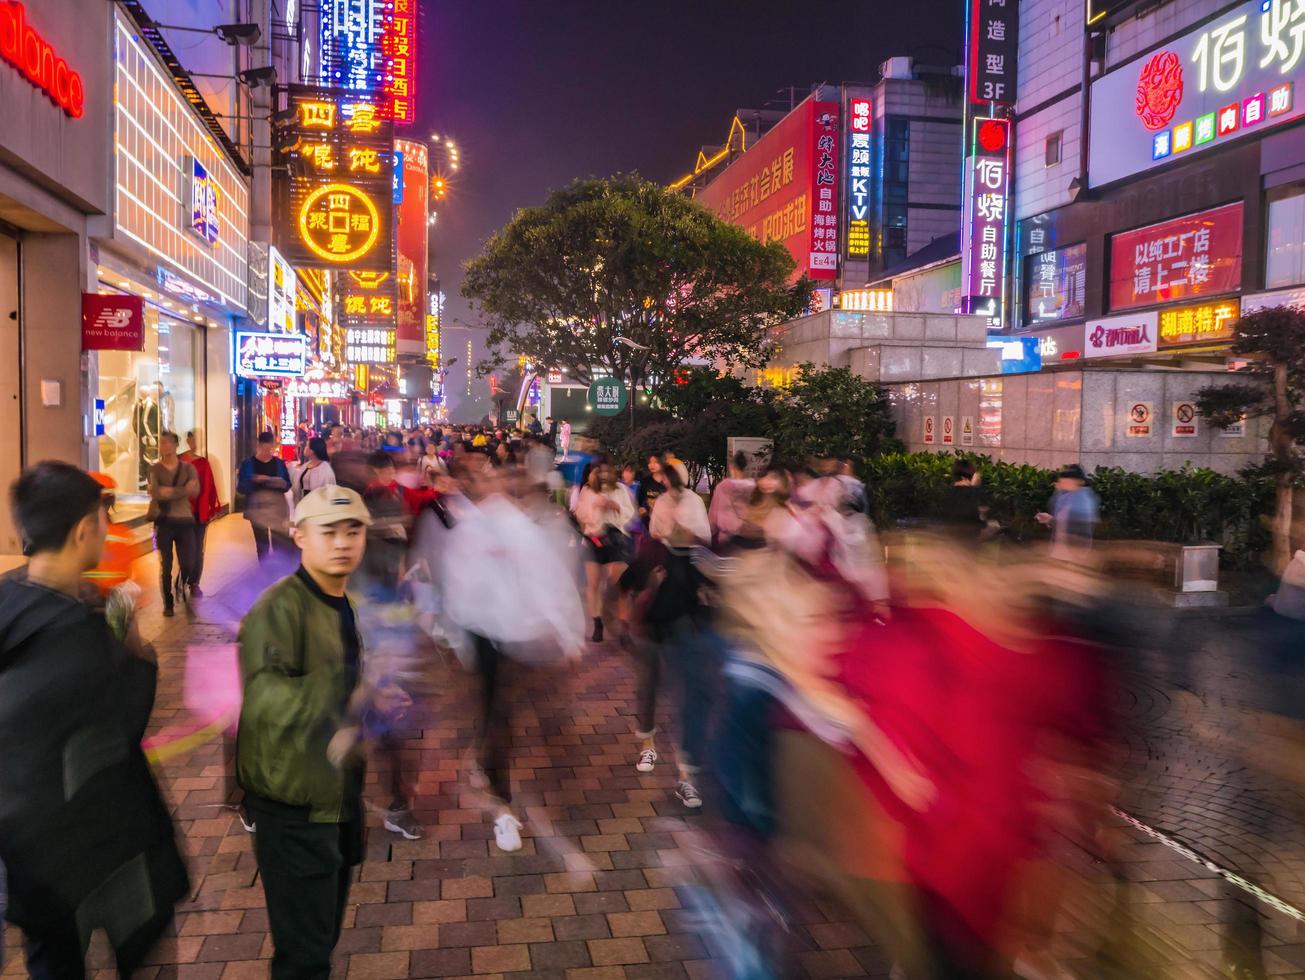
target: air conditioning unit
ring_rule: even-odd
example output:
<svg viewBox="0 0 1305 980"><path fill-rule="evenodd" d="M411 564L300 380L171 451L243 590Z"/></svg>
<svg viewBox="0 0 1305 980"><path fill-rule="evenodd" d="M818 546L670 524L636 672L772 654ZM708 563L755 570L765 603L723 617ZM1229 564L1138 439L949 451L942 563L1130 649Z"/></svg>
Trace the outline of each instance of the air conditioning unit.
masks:
<svg viewBox="0 0 1305 980"><path fill-rule="evenodd" d="M885 79L897 79L910 80L913 75L913 59L908 56L899 56L890 58L881 64L879 68L881 77Z"/></svg>

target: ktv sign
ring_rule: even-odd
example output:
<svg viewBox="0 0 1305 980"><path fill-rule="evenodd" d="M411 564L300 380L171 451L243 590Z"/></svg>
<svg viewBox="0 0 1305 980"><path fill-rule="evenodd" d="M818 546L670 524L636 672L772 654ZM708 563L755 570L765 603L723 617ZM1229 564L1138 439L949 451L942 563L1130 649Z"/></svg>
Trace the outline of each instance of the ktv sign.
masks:
<svg viewBox="0 0 1305 980"><path fill-rule="evenodd" d="M870 254L871 237L869 222L871 159L872 104L869 99L851 98L848 104L847 195L846 254L853 258L864 258Z"/></svg>
<svg viewBox="0 0 1305 980"><path fill-rule="evenodd" d="M1300 118L1305 112L1296 88L1305 81L1305 0L1249 0L1220 17L1142 55L1091 83L1091 129L1089 147L1089 185L1099 186L1183 159Z"/></svg>

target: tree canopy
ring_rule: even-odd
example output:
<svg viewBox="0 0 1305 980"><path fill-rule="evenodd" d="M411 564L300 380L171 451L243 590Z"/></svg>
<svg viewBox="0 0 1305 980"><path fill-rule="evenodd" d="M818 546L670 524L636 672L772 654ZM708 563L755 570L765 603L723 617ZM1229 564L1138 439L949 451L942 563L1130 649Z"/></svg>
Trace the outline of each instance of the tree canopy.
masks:
<svg viewBox="0 0 1305 980"><path fill-rule="evenodd" d="M1238 372L1237 380L1201 388L1196 395L1197 411L1213 425L1225 427L1244 419L1271 418L1272 423L1269 435L1270 455L1265 468L1275 476L1277 498L1273 523L1273 566L1280 572L1290 560L1294 486L1305 470L1299 449L1305 442L1305 321L1305 310L1298 307L1279 306L1249 312L1236 321L1231 352L1249 357L1247 366Z"/></svg>
<svg viewBox="0 0 1305 980"><path fill-rule="evenodd" d="M560 368L582 383L607 375L659 392L670 384L674 370L688 358L759 367L769 354L768 329L801 313L810 298L811 282L804 277L792 284L793 260L780 242L764 244L690 200L635 176L577 181L551 195L542 206L522 210L487 242L481 255L468 263L462 289L489 328L490 359L480 369L492 369L510 356L524 356L540 367Z"/></svg>

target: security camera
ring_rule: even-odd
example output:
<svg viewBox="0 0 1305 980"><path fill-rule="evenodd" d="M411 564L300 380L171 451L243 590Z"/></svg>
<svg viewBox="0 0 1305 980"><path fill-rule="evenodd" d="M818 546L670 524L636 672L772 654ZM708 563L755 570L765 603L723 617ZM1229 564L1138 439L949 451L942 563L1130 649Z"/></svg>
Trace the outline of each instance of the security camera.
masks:
<svg viewBox="0 0 1305 980"><path fill-rule="evenodd" d="M263 87L271 87L276 84L277 76L276 68L270 66L242 70L238 74L238 78L243 84L252 89Z"/></svg>
<svg viewBox="0 0 1305 980"><path fill-rule="evenodd" d="M257 23L236 23L219 25L214 30L218 37L224 42L230 45L250 46L255 44L261 39L261 29Z"/></svg>

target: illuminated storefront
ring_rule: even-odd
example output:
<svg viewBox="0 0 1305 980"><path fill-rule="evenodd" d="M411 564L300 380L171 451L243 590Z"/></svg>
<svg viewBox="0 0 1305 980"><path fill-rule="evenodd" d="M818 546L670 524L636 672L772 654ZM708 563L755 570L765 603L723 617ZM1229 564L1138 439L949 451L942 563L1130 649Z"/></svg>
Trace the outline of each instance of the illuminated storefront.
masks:
<svg viewBox="0 0 1305 980"><path fill-rule="evenodd" d="M231 473L230 392L227 364L230 324L248 308L249 176L240 157L214 139L200 108L182 93L155 51L145 44L135 24L120 10L114 16L116 102L114 112L115 145L114 224L112 236L100 242L96 271L100 293L138 296L143 302L143 338L138 350L98 350L87 355L94 409L100 418L92 463L117 481L121 519L144 513L146 474L158 457L159 433L195 431L200 450L212 456L222 473Z"/></svg>

